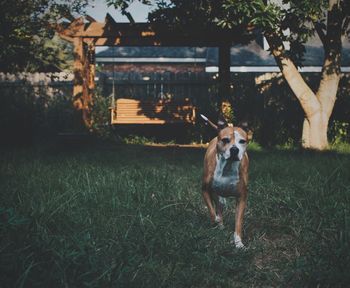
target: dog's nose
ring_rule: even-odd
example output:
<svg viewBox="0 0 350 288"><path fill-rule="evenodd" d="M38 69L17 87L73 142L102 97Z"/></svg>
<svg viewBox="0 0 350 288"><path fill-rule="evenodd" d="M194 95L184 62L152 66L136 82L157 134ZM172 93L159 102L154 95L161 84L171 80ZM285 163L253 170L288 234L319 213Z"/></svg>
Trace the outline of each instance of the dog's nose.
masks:
<svg viewBox="0 0 350 288"><path fill-rule="evenodd" d="M231 156L232 154L233 156L238 155L239 151L238 147L234 146L233 145L230 149Z"/></svg>

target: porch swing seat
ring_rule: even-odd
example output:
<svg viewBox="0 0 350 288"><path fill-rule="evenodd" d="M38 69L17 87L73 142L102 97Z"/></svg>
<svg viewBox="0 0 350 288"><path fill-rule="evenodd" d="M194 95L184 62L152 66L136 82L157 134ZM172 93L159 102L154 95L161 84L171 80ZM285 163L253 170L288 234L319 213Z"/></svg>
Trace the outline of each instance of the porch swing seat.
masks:
<svg viewBox="0 0 350 288"><path fill-rule="evenodd" d="M110 108L111 114L111 124L184 124L193 124L195 120L195 108L188 98L183 101L167 100L159 100L155 101L130 99L120 98L115 101L115 106Z"/></svg>

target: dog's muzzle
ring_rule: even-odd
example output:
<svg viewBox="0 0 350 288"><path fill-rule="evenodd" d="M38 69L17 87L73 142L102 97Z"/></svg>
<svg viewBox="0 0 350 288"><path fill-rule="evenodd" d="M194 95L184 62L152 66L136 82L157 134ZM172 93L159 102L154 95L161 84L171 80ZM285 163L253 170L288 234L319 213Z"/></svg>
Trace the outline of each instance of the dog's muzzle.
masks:
<svg viewBox="0 0 350 288"><path fill-rule="evenodd" d="M236 146L232 146L230 149L230 158L235 161L238 161L239 160L238 156L239 152L239 148Z"/></svg>

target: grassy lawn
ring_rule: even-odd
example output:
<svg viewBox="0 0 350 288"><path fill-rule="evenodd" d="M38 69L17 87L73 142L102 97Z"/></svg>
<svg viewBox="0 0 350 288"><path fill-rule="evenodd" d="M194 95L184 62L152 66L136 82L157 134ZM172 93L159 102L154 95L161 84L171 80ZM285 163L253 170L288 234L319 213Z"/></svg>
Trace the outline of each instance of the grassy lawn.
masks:
<svg viewBox="0 0 350 288"><path fill-rule="evenodd" d="M223 230L211 226L200 193L204 149L148 147L133 145L94 145L80 149L67 151L53 147L33 148L1 151L0 162L0 287L231 287L317 287L350 287L350 171L350 149L320 154L281 150L266 151L250 150L250 191L245 220L243 241L248 247L246 251L235 249L229 242L233 232L235 200L230 201L225 213L226 226Z"/></svg>

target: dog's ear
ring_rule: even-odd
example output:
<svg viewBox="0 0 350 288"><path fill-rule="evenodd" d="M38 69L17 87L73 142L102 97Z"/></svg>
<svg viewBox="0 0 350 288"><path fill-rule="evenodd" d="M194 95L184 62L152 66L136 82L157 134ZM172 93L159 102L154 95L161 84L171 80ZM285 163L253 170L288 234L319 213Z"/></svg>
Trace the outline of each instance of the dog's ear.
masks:
<svg viewBox="0 0 350 288"><path fill-rule="evenodd" d="M249 127L248 122L246 121L241 121L240 123L239 121L238 127L239 127L245 131L246 132L248 132L250 130Z"/></svg>
<svg viewBox="0 0 350 288"><path fill-rule="evenodd" d="M217 128L219 131L227 127L228 127L228 123L223 115L220 113L218 118L217 127Z"/></svg>
<svg viewBox="0 0 350 288"><path fill-rule="evenodd" d="M253 131L251 130L247 121L241 121L240 123L239 121L238 127L239 127L244 130L247 134L249 142L251 140L253 135Z"/></svg>
<svg viewBox="0 0 350 288"><path fill-rule="evenodd" d="M216 125L205 116L206 115L200 114L201 118L204 120L206 125L208 124L216 130L218 129L217 125Z"/></svg>

